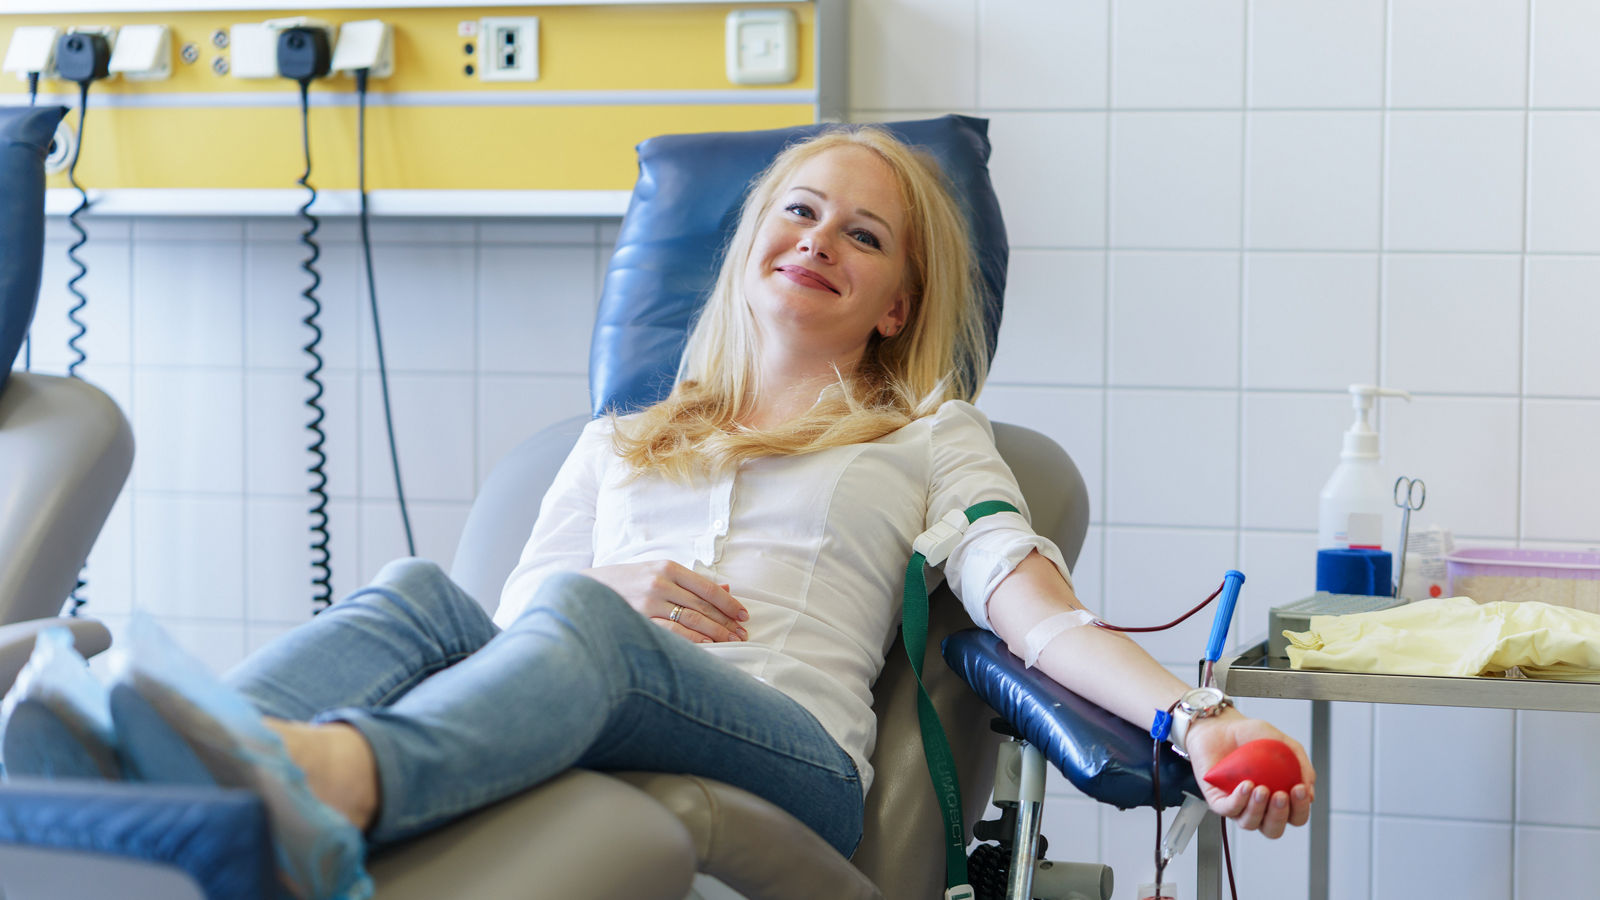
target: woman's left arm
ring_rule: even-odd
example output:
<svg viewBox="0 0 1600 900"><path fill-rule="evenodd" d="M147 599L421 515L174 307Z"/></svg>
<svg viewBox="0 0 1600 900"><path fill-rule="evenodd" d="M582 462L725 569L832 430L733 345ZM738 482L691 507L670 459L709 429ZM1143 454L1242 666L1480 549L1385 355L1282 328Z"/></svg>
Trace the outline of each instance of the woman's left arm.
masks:
<svg viewBox="0 0 1600 900"><path fill-rule="evenodd" d="M1048 641L1039 654L1036 666L1065 687L1134 724L1148 729L1157 709L1166 710L1189 688L1124 634L1094 626L1071 627ZM1230 709L1220 715L1195 721L1185 740L1197 774L1202 774L1239 745L1260 738L1276 738L1290 746L1299 758L1304 782L1290 791L1270 795L1267 787L1242 784L1230 795L1199 779L1210 809L1250 830L1259 830L1268 838L1278 838L1288 824L1302 825L1308 822L1316 777L1302 746L1273 726ZM988 600L987 610L992 628L1019 657L1025 657L1028 633L1051 615L1084 608L1057 567L1035 550L995 587Z"/></svg>

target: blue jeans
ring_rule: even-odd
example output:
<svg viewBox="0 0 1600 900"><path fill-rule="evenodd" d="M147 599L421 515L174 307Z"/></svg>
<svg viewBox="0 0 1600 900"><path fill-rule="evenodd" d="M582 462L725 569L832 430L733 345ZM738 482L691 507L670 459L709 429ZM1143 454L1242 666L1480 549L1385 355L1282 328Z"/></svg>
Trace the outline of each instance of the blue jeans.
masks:
<svg viewBox="0 0 1600 900"><path fill-rule="evenodd" d="M380 810L367 835L375 845L403 840L537 784L571 768L662 771L709 777L757 794L799 818L847 857L862 834L863 800L855 764L808 711L785 695L649 622L601 583L576 574L549 578L525 612L504 631L435 564L407 558L385 566L373 583L265 647L226 676L266 715L292 720L349 723L363 734L374 752L380 779Z"/></svg>

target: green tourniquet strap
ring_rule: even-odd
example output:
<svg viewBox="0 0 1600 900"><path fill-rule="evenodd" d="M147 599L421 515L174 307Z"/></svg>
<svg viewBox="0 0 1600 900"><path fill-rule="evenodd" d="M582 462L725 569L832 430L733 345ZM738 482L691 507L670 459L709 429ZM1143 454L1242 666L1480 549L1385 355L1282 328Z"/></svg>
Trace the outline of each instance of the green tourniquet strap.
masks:
<svg viewBox="0 0 1600 900"><path fill-rule="evenodd" d="M929 617L928 594L924 572L926 560L921 552L912 555L907 567L903 595L902 637L918 686L918 709L924 752L945 825L947 888L969 883L959 783L949 743L922 680L923 660L928 637ZM1018 512L1016 507L1003 501L983 501L964 510L969 524L985 516L1000 512Z"/></svg>

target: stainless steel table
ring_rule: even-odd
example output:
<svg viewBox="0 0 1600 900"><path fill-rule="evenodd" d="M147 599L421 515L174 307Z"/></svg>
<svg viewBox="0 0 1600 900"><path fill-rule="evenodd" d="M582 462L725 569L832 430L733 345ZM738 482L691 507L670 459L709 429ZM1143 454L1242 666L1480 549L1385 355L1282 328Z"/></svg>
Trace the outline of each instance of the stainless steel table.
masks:
<svg viewBox="0 0 1600 900"><path fill-rule="evenodd" d="M1315 803L1309 825L1311 846L1309 900L1326 900L1328 893L1329 855L1331 701L1585 712L1600 712L1600 684L1591 683L1485 677L1413 676L1291 669L1287 660L1268 658L1265 640L1231 658L1220 659L1215 672L1216 683L1232 696L1311 700L1312 704L1310 755L1317 773L1319 802ZM1217 896L1220 874L1216 840L1202 840L1199 849L1200 897Z"/></svg>

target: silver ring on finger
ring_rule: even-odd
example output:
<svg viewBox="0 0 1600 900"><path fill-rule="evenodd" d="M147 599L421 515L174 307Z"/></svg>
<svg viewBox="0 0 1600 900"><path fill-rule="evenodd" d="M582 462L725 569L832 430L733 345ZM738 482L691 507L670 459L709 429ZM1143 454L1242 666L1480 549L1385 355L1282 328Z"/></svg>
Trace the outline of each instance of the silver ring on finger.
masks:
<svg viewBox="0 0 1600 900"><path fill-rule="evenodd" d="M674 604L673 609L669 616L669 621L675 623L679 623L682 614L685 608L681 605Z"/></svg>

